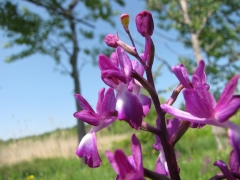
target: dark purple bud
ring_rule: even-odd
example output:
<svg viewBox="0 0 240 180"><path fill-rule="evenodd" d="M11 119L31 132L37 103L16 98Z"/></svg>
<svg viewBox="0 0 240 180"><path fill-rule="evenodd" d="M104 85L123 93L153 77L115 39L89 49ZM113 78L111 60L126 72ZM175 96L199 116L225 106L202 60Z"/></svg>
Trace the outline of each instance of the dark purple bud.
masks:
<svg viewBox="0 0 240 180"><path fill-rule="evenodd" d="M106 44L110 47L116 48L118 45L117 40L118 42L118 38L117 35L109 34L107 34L104 40Z"/></svg>
<svg viewBox="0 0 240 180"><path fill-rule="evenodd" d="M151 36L153 34L154 26L153 17L152 19L152 14L150 12L146 11L144 11L140 12L136 17L135 20L138 32L144 37L148 36L146 35Z"/></svg>

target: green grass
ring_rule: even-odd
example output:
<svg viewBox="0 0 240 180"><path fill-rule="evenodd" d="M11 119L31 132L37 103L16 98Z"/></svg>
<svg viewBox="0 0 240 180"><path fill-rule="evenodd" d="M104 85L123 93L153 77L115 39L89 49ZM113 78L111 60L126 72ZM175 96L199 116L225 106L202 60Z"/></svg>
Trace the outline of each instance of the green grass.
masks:
<svg viewBox="0 0 240 180"><path fill-rule="evenodd" d="M79 158L68 158L36 159L30 162L24 162L10 166L2 166L0 169L0 180L25 180L30 175L34 175L34 180L76 180L82 179L103 180L114 179L115 173L109 164L103 152L101 152L101 157L103 161L101 167L94 169L89 168L85 165L81 164ZM177 153L177 160L181 171L180 175L183 180L195 179L193 180L205 180L215 175L215 173L220 172L218 168L212 165L215 161L220 159L224 160L227 164L230 150L230 145L221 151L217 151L215 140L211 132L211 126L206 126L201 129L189 129L179 142L175 145L175 150ZM137 137L141 140L142 146L144 166L154 171L156 159L159 153L152 149L155 138L150 133L142 132L137 134ZM103 136L110 136L115 133L122 133L131 130L124 122L117 122L112 128L111 130L101 132ZM129 156L131 152L130 145L130 136L129 139L114 143L112 151L121 147ZM68 129L66 135L69 133L77 133L73 127L72 129ZM51 134L46 134L37 138L39 141L42 138L47 138ZM57 135L61 131L57 131L55 135L57 139Z"/></svg>

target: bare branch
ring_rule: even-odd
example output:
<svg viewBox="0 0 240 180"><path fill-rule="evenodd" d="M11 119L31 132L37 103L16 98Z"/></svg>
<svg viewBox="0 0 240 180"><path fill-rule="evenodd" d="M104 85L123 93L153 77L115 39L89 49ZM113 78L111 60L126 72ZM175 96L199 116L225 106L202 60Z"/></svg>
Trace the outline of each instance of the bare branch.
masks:
<svg viewBox="0 0 240 180"><path fill-rule="evenodd" d="M75 3L73 3L74 1L71 3L70 2L69 9L67 10L65 9L58 4L57 8L56 7L50 8L52 7L47 6L42 3L38 1L37 2L34 0L24 0L26 1L34 4L41 7L45 8L47 10L51 10L57 13L58 14L63 16L69 19L73 19L76 22L78 22L87 26L91 28L95 28L95 26L94 25L89 23L90 22L87 22L80 18L76 18L71 14L73 13L69 13L69 10L73 11L72 10L75 6L77 2ZM58 7L60 9L57 9Z"/></svg>
<svg viewBox="0 0 240 180"><path fill-rule="evenodd" d="M215 45L221 40L221 36L218 36L209 46L208 45L206 49L205 47L205 51L207 52L214 48Z"/></svg>
<svg viewBox="0 0 240 180"><path fill-rule="evenodd" d="M207 16L204 17L201 24L199 28L196 32L197 36L199 35L205 26L207 22L207 21L209 18L210 16L211 18L212 12L213 11L208 11Z"/></svg>

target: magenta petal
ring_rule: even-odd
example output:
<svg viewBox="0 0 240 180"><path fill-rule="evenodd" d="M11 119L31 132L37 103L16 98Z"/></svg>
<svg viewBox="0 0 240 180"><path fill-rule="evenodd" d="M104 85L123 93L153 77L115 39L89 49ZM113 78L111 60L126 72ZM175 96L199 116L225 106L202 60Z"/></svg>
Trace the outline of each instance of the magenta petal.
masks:
<svg viewBox="0 0 240 180"><path fill-rule="evenodd" d="M229 162L230 168L231 171L235 172L239 172L240 163L238 159L238 156L235 150L232 150L230 154Z"/></svg>
<svg viewBox="0 0 240 180"><path fill-rule="evenodd" d="M201 80L202 84L205 84L206 82L206 76L204 68L205 68L205 63L202 59L199 63L197 68L194 74L194 75L198 76Z"/></svg>
<svg viewBox="0 0 240 180"><path fill-rule="evenodd" d="M84 157L85 158L85 162L89 167L93 168L98 167L100 166L102 161L101 160L99 156L97 147L95 133L93 132L94 133L89 133L84 136L80 143L76 152L76 153L80 158Z"/></svg>
<svg viewBox="0 0 240 180"><path fill-rule="evenodd" d="M127 54L121 47L117 47L117 51L119 63L121 67L121 68L127 77L130 77L132 70L132 64L130 59Z"/></svg>
<svg viewBox="0 0 240 180"><path fill-rule="evenodd" d="M117 174L119 174L119 169L114 158L114 154L111 152L107 150L105 153L106 156L111 165Z"/></svg>
<svg viewBox="0 0 240 180"><path fill-rule="evenodd" d="M189 113L200 118L209 118L213 116L214 112L212 105L205 97L201 97L197 91L192 89L187 89L183 91L184 98L186 103L186 108ZM208 93L210 92L205 92Z"/></svg>
<svg viewBox="0 0 240 180"><path fill-rule="evenodd" d="M102 103L104 96L105 88L103 88L99 90L98 95L98 99L97 103L96 108L97 113L100 114L101 110Z"/></svg>
<svg viewBox="0 0 240 180"><path fill-rule="evenodd" d="M224 107L220 105L216 107L215 112L216 110L216 116L219 121L220 122L224 122L226 121L237 112L240 107L240 96L233 96L231 100L226 104L225 105Z"/></svg>
<svg viewBox="0 0 240 180"><path fill-rule="evenodd" d="M236 129L232 130L234 129L228 129L228 135L232 146L236 154L236 158L237 158L239 165L240 163L240 127L236 125L233 125L236 127L232 127Z"/></svg>
<svg viewBox="0 0 240 180"><path fill-rule="evenodd" d="M74 113L74 117L87 123L91 125L96 126L100 124L101 117L97 114L94 112L87 110L84 110Z"/></svg>
<svg viewBox="0 0 240 180"><path fill-rule="evenodd" d="M159 154L159 157L157 159L155 170L157 173L165 175L169 175L168 174L165 169L165 167L163 163L162 161L161 163L161 159Z"/></svg>
<svg viewBox="0 0 240 180"><path fill-rule="evenodd" d="M191 84L189 79L188 74L184 65L182 64L178 65L180 66L173 66L172 69L173 72L176 76L180 82L185 88L189 88L190 89L192 88L190 84Z"/></svg>
<svg viewBox="0 0 240 180"><path fill-rule="evenodd" d="M141 95L140 93L138 97L142 105L144 115L146 116L149 111L151 107L151 98L148 97L142 94Z"/></svg>
<svg viewBox="0 0 240 180"><path fill-rule="evenodd" d="M140 142L137 138L135 134L133 134L132 137L132 146L131 144L133 158L136 166L136 170L137 170L140 176L143 176L143 171L142 156L141 146Z"/></svg>
<svg viewBox="0 0 240 180"><path fill-rule="evenodd" d="M127 156L126 156L122 150L116 150L114 153L114 158L117 165L119 169L119 175L123 180L124 178L127 174L132 174L134 172L134 168L133 168L128 160Z"/></svg>
<svg viewBox="0 0 240 180"><path fill-rule="evenodd" d="M111 80L112 82L113 83L117 85L118 85L119 82L117 81L119 80L123 82L123 83L127 83L126 75L124 74L118 70L115 70L109 69L107 70L103 70L101 74L101 76L104 82L105 82L105 80L106 78Z"/></svg>
<svg viewBox="0 0 240 180"><path fill-rule="evenodd" d="M167 130L168 130L169 138L171 138L173 134L177 131L178 128L181 123L181 122L178 118L174 118L171 120L172 119L168 119Z"/></svg>
<svg viewBox="0 0 240 180"><path fill-rule="evenodd" d="M219 168L222 172L226 178L228 180L235 180L235 179L229 170L227 166L222 160L217 160L219 161L214 162L214 166L218 166Z"/></svg>
<svg viewBox="0 0 240 180"><path fill-rule="evenodd" d="M110 57L110 59L115 66L118 67L118 57L116 52L113 52Z"/></svg>
<svg viewBox="0 0 240 180"><path fill-rule="evenodd" d="M101 71L103 70L110 69L114 70L118 70L118 67L116 66L115 65L106 55L102 54L100 54L98 58L98 64Z"/></svg>
<svg viewBox="0 0 240 180"><path fill-rule="evenodd" d="M110 116L110 114L108 113L113 112L115 111L116 102L115 93L114 95L114 90L111 88L109 88L105 94L102 104L101 109L101 115L108 116Z"/></svg>
<svg viewBox="0 0 240 180"><path fill-rule="evenodd" d="M201 123L205 124L209 123L209 124L213 125L216 123L212 122L212 123L205 118L201 118L194 116L189 113L175 108L166 104L162 104L161 107L164 111L177 118L191 122L196 123Z"/></svg>
<svg viewBox="0 0 240 180"><path fill-rule="evenodd" d="M235 75L228 83L224 89L224 90L219 99L218 104L218 108L220 108L220 109L226 106L226 105L231 99L234 94L235 91L237 86L238 80L240 77L240 73L239 75Z"/></svg>
<svg viewBox="0 0 240 180"><path fill-rule="evenodd" d="M126 120L132 128L138 129L141 126L143 114L142 104L139 101L139 100L136 95L132 94L131 92L125 91L124 92L118 93L117 98L118 115L118 119L121 120Z"/></svg>
<svg viewBox="0 0 240 180"><path fill-rule="evenodd" d="M82 109L87 110L94 112L94 111L87 101L79 94L75 94L75 98L77 99L78 103Z"/></svg>

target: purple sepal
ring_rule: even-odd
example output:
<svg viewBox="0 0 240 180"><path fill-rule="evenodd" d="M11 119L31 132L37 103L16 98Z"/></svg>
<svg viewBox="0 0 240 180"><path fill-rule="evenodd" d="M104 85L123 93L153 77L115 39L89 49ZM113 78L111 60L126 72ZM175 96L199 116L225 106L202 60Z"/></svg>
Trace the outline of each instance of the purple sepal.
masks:
<svg viewBox="0 0 240 180"><path fill-rule="evenodd" d="M219 167L219 168L222 172L226 178L228 180L235 180L235 179L228 168L224 161L220 160L216 161L215 161L213 165Z"/></svg>
<svg viewBox="0 0 240 180"><path fill-rule="evenodd" d="M230 141L235 153L235 156L233 157L237 158L238 163L240 164L240 127L236 125L232 125L235 126L231 128L233 129L228 129L228 134Z"/></svg>
<svg viewBox="0 0 240 180"><path fill-rule="evenodd" d="M189 79L188 74L184 65L182 64L181 64L177 66L173 66L172 69L173 72L183 86L188 89L190 89L193 87L189 84L191 84Z"/></svg>
<svg viewBox="0 0 240 180"><path fill-rule="evenodd" d="M79 111L74 113L74 117L83 121L89 124L94 126L98 126L100 123L100 121L101 117L93 111L94 112L87 110L81 110L83 111Z"/></svg>
<svg viewBox="0 0 240 180"><path fill-rule="evenodd" d="M240 173L240 168L239 170L240 166L240 163L238 157L238 155L235 150L232 150L230 154L229 162L230 168L231 171L234 172Z"/></svg>
<svg viewBox="0 0 240 180"><path fill-rule="evenodd" d="M149 111L151 107L151 98L148 97L142 94L139 94L138 99L139 97L139 100L142 105L144 116L146 116Z"/></svg>

